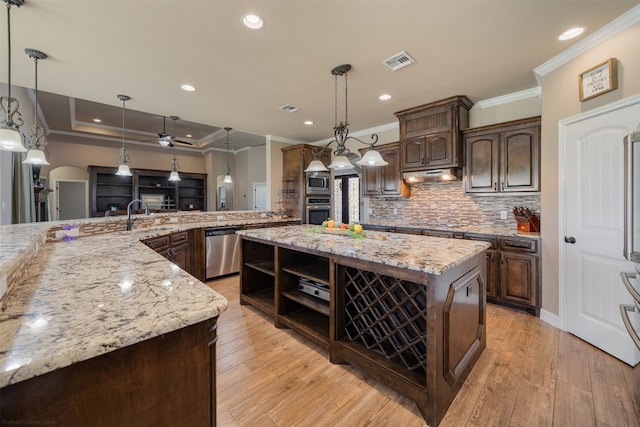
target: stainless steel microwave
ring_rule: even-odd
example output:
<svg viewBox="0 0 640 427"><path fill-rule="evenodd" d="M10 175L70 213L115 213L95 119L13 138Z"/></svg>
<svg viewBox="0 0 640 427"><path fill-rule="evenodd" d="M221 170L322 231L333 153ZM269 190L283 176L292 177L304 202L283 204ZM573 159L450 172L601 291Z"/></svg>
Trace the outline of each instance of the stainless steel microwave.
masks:
<svg viewBox="0 0 640 427"><path fill-rule="evenodd" d="M330 194L331 190L330 185L331 180L331 176L329 172L306 172L306 194L322 194L326 195Z"/></svg>

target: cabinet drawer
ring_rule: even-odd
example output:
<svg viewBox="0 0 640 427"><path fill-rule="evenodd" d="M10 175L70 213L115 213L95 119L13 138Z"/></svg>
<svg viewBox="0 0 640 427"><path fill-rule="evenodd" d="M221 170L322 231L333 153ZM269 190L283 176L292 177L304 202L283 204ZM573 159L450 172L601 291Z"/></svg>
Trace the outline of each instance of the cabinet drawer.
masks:
<svg viewBox="0 0 640 427"><path fill-rule="evenodd" d="M538 253L538 241L530 239L506 238L499 238L499 246L501 250L516 252Z"/></svg>
<svg viewBox="0 0 640 427"><path fill-rule="evenodd" d="M170 235L166 235L150 239L145 240L145 244L152 249L156 251L159 251L170 248Z"/></svg>
<svg viewBox="0 0 640 427"><path fill-rule="evenodd" d="M171 246L179 245L180 244L184 243L188 243L189 240L188 235L188 231L183 231L185 232L179 232L171 234Z"/></svg>
<svg viewBox="0 0 640 427"><path fill-rule="evenodd" d="M465 239L472 240L481 241L485 241L490 243L490 249L496 249L498 246L498 241L497 237L493 235L489 235L469 233L465 233Z"/></svg>

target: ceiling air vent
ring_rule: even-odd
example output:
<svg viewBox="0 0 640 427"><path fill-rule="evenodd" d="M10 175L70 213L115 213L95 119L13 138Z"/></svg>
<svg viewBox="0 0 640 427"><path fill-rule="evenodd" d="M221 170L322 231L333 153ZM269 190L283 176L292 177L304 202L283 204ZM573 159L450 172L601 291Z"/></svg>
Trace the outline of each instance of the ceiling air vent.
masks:
<svg viewBox="0 0 640 427"><path fill-rule="evenodd" d="M285 104L279 108L280 110L291 113L298 111L298 108L294 106L289 104Z"/></svg>
<svg viewBox="0 0 640 427"><path fill-rule="evenodd" d="M385 65L390 69L394 71L398 70L411 64L415 63L415 60L411 57L404 51L403 51L381 62Z"/></svg>

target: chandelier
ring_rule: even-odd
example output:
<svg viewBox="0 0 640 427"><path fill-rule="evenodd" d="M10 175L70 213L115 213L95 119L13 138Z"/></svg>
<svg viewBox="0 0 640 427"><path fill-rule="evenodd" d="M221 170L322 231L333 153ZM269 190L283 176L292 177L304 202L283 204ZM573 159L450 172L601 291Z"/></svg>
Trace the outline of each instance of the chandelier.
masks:
<svg viewBox="0 0 640 427"><path fill-rule="evenodd" d="M8 95L0 97L0 110L2 121L0 121L0 150L19 152L25 152L27 151L22 142L22 136L18 129L24 124L19 111L19 101L11 96L11 42L10 19L10 12L12 4L18 7L24 5L24 0L1 0L6 3L7 9L7 21L8 47L7 52L8 58L7 62L8 66Z"/></svg>
<svg viewBox="0 0 640 427"><path fill-rule="evenodd" d="M223 129L225 129L227 133L226 137L227 155L226 171L225 176L223 180L223 183L233 183L230 173L229 156L229 131L233 129L230 127L226 127Z"/></svg>
<svg viewBox="0 0 640 427"><path fill-rule="evenodd" d="M349 135L348 110L348 90L347 73L351 68L351 64L343 64L333 68L331 73L334 77L335 101L334 138L325 145L321 150L313 149L313 154L314 158L304 172L326 171L328 170L318 158L319 154L323 152L331 143L336 142L337 146L333 152L334 158L328 168L346 168L352 166L347 156L351 152L345 145L347 140L352 139L370 147L370 148L365 154L356 164L363 166L384 166L388 164L374 147L378 140L378 136L374 134L371 135L372 142L368 143ZM345 102L344 121L338 122L338 76L344 76L344 96Z"/></svg>
<svg viewBox="0 0 640 427"><path fill-rule="evenodd" d="M132 176L129 166L128 167L129 156L126 152L125 145L125 102L131 99L128 95L117 95L118 99L122 100L122 147L119 154L119 166L116 175L123 176Z"/></svg>
<svg viewBox="0 0 640 427"><path fill-rule="evenodd" d="M30 58L34 59L35 67L35 87L34 124L31 128L31 133L27 142L28 148L27 157L21 162L27 164L39 164L50 165L47 161L43 150L45 145L47 144L44 134L44 130L38 123L38 60L42 60L47 58L46 54L40 51L33 49L25 49L25 52Z"/></svg>

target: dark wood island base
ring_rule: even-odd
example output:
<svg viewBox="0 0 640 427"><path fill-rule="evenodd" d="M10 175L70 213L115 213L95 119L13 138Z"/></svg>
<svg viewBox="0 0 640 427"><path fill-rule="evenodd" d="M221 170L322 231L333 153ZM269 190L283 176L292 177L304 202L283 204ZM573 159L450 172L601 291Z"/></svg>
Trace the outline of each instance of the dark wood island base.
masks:
<svg viewBox="0 0 640 427"><path fill-rule="evenodd" d="M240 304L250 304L274 318L275 326L290 328L327 349L331 363L347 363L358 367L414 401L429 425L437 426L486 346L485 252L483 248L439 275L317 250L318 246L269 241L243 234ZM299 290L300 278L329 287L329 301L322 300ZM426 238L433 245L446 239Z"/></svg>
<svg viewBox="0 0 640 427"><path fill-rule="evenodd" d="M53 425L69 427L104 426L189 426L216 427L216 364L215 344L217 340L216 327L217 317L92 358L0 389L0 424L5 425Z"/></svg>

